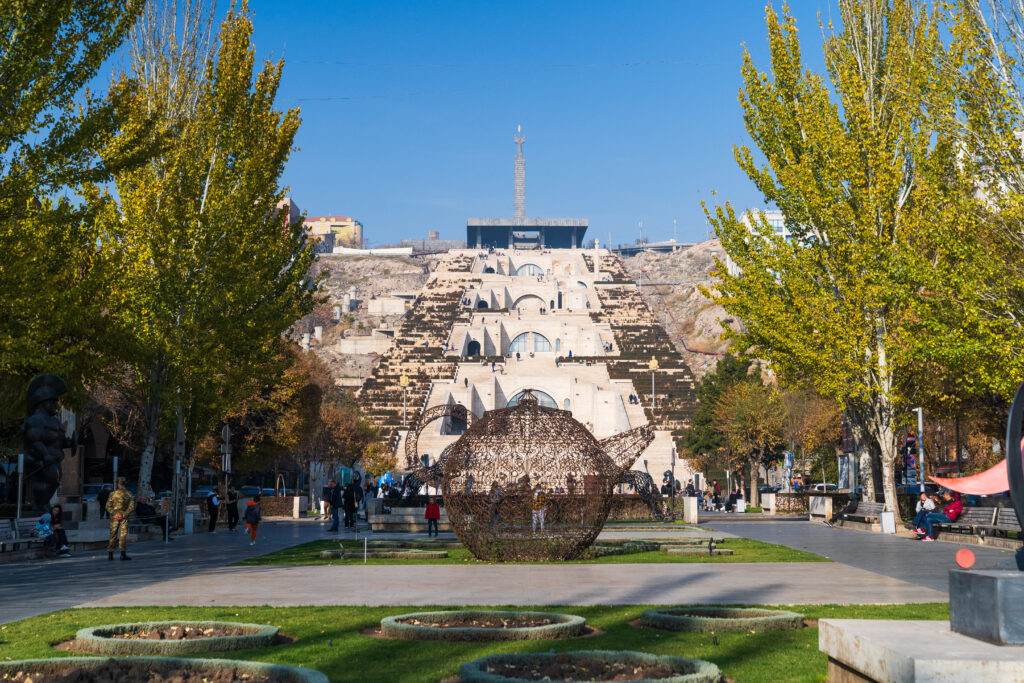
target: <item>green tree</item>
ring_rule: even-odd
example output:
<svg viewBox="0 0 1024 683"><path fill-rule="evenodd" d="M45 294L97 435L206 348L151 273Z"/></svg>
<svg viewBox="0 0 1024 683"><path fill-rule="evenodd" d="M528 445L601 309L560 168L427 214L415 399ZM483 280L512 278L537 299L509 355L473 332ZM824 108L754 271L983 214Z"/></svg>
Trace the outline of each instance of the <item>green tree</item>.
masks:
<svg viewBox="0 0 1024 683"><path fill-rule="evenodd" d="M5 36L0 57L0 209L0 382L13 388L2 393L6 401L13 395L20 401L28 378L41 370L64 374L76 399L81 397L82 380L98 371L105 362L98 339L103 330L104 288L111 274L98 247L97 217L111 200L97 185L109 181L112 173L138 162L152 151L152 132L146 117L137 117L127 126L126 117L136 84L127 78L101 97L84 89L106 59L118 48L142 7L142 1L85 0L5 2L0 10L0 35ZM101 159L99 152L115 134L122 140L116 152Z"/></svg>
<svg viewBox="0 0 1024 683"><path fill-rule="evenodd" d="M691 419L691 424L684 432L681 439L682 448L697 468L706 471L713 466L725 444L721 432L716 429L715 407L721 395L733 385L739 382L751 381L751 361L727 354L719 360L713 371L705 374L696 388L697 407Z"/></svg>
<svg viewBox="0 0 1024 683"><path fill-rule="evenodd" d="M770 452L782 443L784 425L786 416L784 407L775 388L766 386L759 381L740 381L733 384L723 392L714 406L715 428L722 438L726 448L733 452L742 454L749 468L750 494L750 505L757 507L759 502L759 472Z"/></svg>
<svg viewBox="0 0 1024 683"><path fill-rule="evenodd" d="M128 341L122 349L135 391L144 406L144 441L138 489L148 491L159 438L171 431L167 415L182 411L191 448L273 374L284 344L283 333L315 304L315 284L307 274L314 258L299 221L289 222L288 212L277 210L286 195L279 182L299 124L298 110L278 111L273 107L284 64L267 62L254 76L253 25L245 3L232 6L220 29L216 53L202 61L201 38L190 47L174 40L157 41L167 52L133 51L132 74L143 83L138 110L154 112L173 144L148 164L114 175L121 208L106 227L116 238L119 273L111 316ZM156 63L157 77L145 72Z"/></svg>
<svg viewBox="0 0 1024 683"><path fill-rule="evenodd" d="M953 121L958 87L944 72L951 55L943 44L939 13L916 0L840 0L841 30L827 32L824 48L827 79L803 69L795 22L785 7L781 17L770 7L766 12L772 74L757 71L748 52L742 66L744 86L740 94L746 128L766 161L762 165L747 147L736 148L736 160L764 196L784 213L791 241L775 236L763 217L749 215L749 227L728 204L708 212L725 249L740 271L736 276L719 267L719 301L747 326L735 339L737 346L767 359L786 384L805 385L844 404L861 441L878 451L886 508L897 512L894 469L899 443L899 425L907 419L905 370L910 363L910 341L920 329L914 320L929 269L941 269L950 253L931 249L927 239L949 221L968 235L977 216L973 182L957 159L959 140Z"/></svg>

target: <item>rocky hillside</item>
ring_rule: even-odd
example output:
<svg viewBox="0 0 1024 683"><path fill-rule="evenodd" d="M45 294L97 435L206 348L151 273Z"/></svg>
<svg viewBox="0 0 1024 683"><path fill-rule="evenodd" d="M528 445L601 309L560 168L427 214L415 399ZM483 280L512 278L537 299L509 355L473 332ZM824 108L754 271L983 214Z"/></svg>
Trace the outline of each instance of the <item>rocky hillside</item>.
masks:
<svg viewBox="0 0 1024 683"><path fill-rule="evenodd" d="M728 343L722 340L721 320L730 319L724 309L703 295L698 287L713 287L714 283L711 273L715 266L715 258L724 259L724 252L718 240L707 240L687 249L669 253L648 252L625 260L626 266L632 278L639 281L642 272L642 292L658 320L665 324L667 331L697 377L714 368L720 355L728 349Z"/></svg>

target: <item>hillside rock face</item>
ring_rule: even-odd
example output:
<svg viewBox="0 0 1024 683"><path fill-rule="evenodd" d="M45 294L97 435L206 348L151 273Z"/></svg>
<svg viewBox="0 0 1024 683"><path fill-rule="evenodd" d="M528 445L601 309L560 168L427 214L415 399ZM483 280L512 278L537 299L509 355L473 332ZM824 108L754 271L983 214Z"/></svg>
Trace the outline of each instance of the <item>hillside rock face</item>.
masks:
<svg viewBox="0 0 1024 683"><path fill-rule="evenodd" d="M698 287L714 288L715 280L711 274L715 267L715 258L724 260L725 254L718 239L713 239L699 243L690 248L670 253L647 252L624 260L630 276L639 282L642 274L642 291L656 318L663 323L674 343L698 378L715 367L719 358L728 350L729 343L722 339L723 330L722 321L728 320L732 326L736 324L722 307L703 295Z"/></svg>

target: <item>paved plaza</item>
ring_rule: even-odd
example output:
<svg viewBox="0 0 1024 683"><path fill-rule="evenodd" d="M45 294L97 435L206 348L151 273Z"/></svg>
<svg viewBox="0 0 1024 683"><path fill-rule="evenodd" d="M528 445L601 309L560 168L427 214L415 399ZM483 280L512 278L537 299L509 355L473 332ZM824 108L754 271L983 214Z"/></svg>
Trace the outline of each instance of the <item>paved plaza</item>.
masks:
<svg viewBox="0 0 1024 683"><path fill-rule="evenodd" d="M719 517L696 531L668 528L664 531L616 529L605 533L604 538L704 536L747 537L821 554L834 560L835 564L807 563L458 565L353 565L281 567L229 567L239 560L328 536L318 520L274 521L262 526L258 546L250 548L240 533L178 537L172 543L144 542L131 547L133 562L107 561L103 550L79 553L70 560L29 562L0 566L0 621L7 622L59 609L78 606L147 605L359 605L745 603L813 604L818 603L896 603L946 600L946 577L958 544L915 542L901 537L839 529L808 521L747 521ZM1013 553L974 546L978 568L1010 567Z"/></svg>

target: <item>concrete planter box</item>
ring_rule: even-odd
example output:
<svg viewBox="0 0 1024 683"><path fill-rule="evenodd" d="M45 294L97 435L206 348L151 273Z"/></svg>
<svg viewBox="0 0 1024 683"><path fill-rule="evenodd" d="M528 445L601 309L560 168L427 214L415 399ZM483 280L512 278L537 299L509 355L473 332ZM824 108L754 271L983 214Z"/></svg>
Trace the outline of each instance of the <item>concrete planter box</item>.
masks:
<svg viewBox="0 0 1024 683"><path fill-rule="evenodd" d="M826 496L815 496L813 495L809 497L809 513L811 518L820 517L827 519L832 518L832 497Z"/></svg>
<svg viewBox="0 0 1024 683"><path fill-rule="evenodd" d="M279 631L277 626L215 621L163 621L114 624L80 629L76 634L75 645L78 651L118 656L127 655L189 655L199 653L268 647L272 645ZM169 628L176 627L233 629L244 630L244 634L239 635L177 640L156 640L116 638L118 634L146 631L155 628Z"/></svg>
<svg viewBox="0 0 1024 683"><path fill-rule="evenodd" d="M122 664L147 666L159 671L170 671L176 669L202 674L214 674L225 669L233 669L239 673L271 678L282 683L328 683L328 678L321 672L306 668L256 662L221 659L197 659L161 657L114 658ZM20 672L52 676L65 674L76 669L95 669L111 661L110 657L63 657L44 659L0 662L0 678Z"/></svg>
<svg viewBox="0 0 1024 683"><path fill-rule="evenodd" d="M636 679L635 683L718 683L721 678L721 672L715 664L706 661L628 651L579 651L567 653L571 658L583 658L600 661L617 662L639 665L668 665L674 673L669 676L655 679ZM460 676L462 683L521 683L532 679L508 677L495 672L503 670L505 664L514 664L534 661L549 662L560 656L555 653L526 653L522 654L503 654L493 655L462 664L460 668Z"/></svg>
<svg viewBox="0 0 1024 683"><path fill-rule="evenodd" d="M587 626L583 617L558 613L485 610L463 610L413 613L386 617L381 620L381 633L388 637L405 640L473 641L471 642L551 639L582 636ZM429 621L457 620L461 618L482 618L486 617L509 619L528 617L546 618L555 622L547 625L502 628L422 626L403 622L414 619Z"/></svg>

